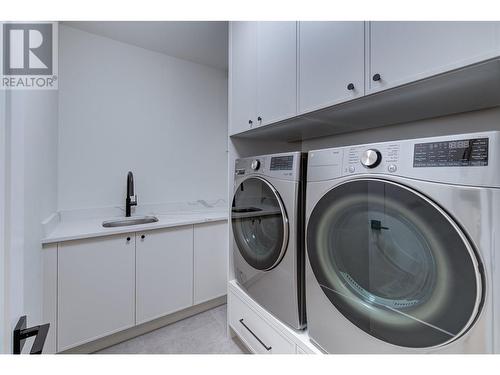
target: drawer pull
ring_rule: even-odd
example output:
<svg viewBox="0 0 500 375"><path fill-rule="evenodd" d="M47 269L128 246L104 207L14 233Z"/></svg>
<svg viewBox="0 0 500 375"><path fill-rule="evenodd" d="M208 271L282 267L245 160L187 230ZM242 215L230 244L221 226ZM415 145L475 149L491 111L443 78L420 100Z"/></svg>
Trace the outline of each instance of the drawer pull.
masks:
<svg viewBox="0 0 500 375"><path fill-rule="evenodd" d="M238 321L252 334L252 336L268 351L269 351L273 348L271 346L267 346L249 327L244 323L244 319L243 318Z"/></svg>

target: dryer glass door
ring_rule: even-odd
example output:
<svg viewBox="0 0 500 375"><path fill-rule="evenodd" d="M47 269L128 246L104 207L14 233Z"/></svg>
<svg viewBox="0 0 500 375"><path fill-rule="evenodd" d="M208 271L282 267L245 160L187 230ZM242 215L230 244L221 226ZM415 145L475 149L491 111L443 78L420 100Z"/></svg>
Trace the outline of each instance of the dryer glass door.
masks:
<svg viewBox="0 0 500 375"><path fill-rule="evenodd" d="M478 314L482 298L482 277L479 264L472 247L460 229L442 209L424 196L402 185L378 179L361 179L342 184L332 189L316 204L309 219L307 233L307 250L311 268L324 293L338 311L358 327L376 338L398 346L417 348L439 346L452 341L464 333L473 323Z"/></svg>
<svg viewBox="0 0 500 375"><path fill-rule="evenodd" d="M260 177L252 177L242 181L235 193L232 205L232 226L234 238L240 253L249 265L259 270L269 270L275 267L280 261L285 253L288 240L288 221L284 207L278 193L270 183Z"/></svg>

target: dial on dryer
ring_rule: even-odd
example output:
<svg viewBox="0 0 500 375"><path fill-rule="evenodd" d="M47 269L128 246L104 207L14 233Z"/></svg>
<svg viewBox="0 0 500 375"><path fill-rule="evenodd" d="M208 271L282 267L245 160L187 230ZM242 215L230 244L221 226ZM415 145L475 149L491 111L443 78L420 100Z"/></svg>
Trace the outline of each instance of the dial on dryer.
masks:
<svg viewBox="0 0 500 375"><path fill-rule="evenodd" d="M363 152L360 159L361 164L366 168L374 168L379 165L382 159L382 155L381 155L380 151L379 151L375 149L368 149Z"/></svg>
<svg viewBox="0 0 500 375"><path fill-rule="evenodd" d="M260 161L257 159L256 159L252 161L250 166L252 170L258 170L260 167Z"/></svg>

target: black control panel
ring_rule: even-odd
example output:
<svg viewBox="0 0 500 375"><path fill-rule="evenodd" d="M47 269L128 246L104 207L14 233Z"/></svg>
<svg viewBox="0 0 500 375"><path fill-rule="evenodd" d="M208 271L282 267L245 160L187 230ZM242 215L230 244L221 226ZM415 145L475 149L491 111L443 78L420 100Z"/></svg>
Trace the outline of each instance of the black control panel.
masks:
<svg viewBox="0 0 500 375"><path fill-rule="evenodd" d="M478 166L488 166L488 138L478 138L476 139L467 139L439 142L432 142L415 144L414 149L413 167L455 167Z"/></svg>
<svg viewBox="0 0 500 375"><path fill-rule="evenodd" d="M293 168L293 155L288 155L290 156L286 156L272 157L271 160L270 170L292 170Z"/></svg>

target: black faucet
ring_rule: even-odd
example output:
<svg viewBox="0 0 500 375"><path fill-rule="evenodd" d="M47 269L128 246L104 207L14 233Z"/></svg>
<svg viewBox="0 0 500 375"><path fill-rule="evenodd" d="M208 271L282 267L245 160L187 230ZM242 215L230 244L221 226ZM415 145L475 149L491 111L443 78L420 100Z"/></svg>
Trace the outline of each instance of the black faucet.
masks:
<svg viewBox="0 0 500 375"><path fill-rule="evenodd" d="M127 185L126 206L126 217L130 217L131 215L131 207L137 205L137 197L134 193L134 188L133 173L129 170L127 177Z"/></svg>

